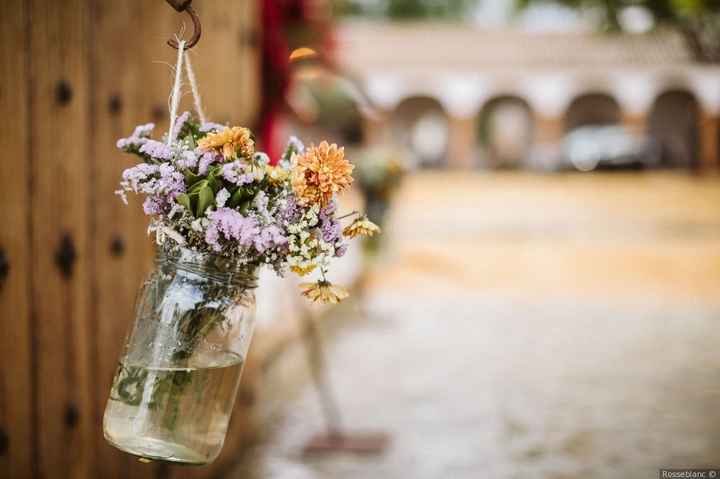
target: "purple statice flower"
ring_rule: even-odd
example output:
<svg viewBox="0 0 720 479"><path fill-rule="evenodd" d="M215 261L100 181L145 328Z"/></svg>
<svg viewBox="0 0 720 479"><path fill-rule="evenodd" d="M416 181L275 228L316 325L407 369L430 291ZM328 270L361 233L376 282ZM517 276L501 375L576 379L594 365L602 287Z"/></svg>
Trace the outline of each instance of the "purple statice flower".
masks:
<svg viewBox="0 0 720 479"><path fill-rule="evenodd" d="M269 249L287 244L288 240L284 235L281 229L274 225L270 225L261 229L259 233L255 237L253 242L256 250L261 254Z"/></svg>
<svg viewBox="0 0 720 479"><path fill-rule="evenodd" d="M137 126L129 137L119 139L116 144L117 148L125 151L132 148L138 148L148 141L148 138L152 132L155 126L154 122Z"/></svg>
<svg viewBox="0 0 720 479"><path fill-rule="evenodd" d="M156 159L163 160L168 160L172 159L173 155L172 149L164 143L154 140L147 140L140 148L139 152L146 154L151 157Z"/></svg>
<svg viewBox="0 0 720 479"><path fill-rule="evenodd" d="M153 186L155 181L154 177L159 171L159 166L146 163L141 163L133 167L125 169L122 174L121 186L123 190L130 191L137 193L145 193L148 186ZM150 192L150 194L154 193L154 190Z"/></svg>
<svg viewBox="0 0 720 479"><path fill-rule="evenodd" d="M205 175L209 166L217 161L218 155L211 152L205 152L200 159L198 169L198 174Z"/></svg>
<svg viewBox="0 0 720 479"><path fill-rule="evenodd" d="M232 209L224 207L208 213L210 224L207 229L205 239L207 244L212 247L215 251L220 251L222 248L219 241L221 235L228 241L237 241L240 247L248 247L253 245L256 237L260 234L260 228L256 219L244 216Z"/></svg>
<svg viewBox="0 0 720 479"><path fill-rule="evenodd" d="M334 201L328 204L325 208L321 209L318 216L320 233L323 241L327 243L332 244L335 248L335 256L339 257L345 254L347 247L343 247L342 227L340 223L336 218L334 214L336 209L336 205Z"/></svg>
<svg viewBox="0 0 720 479"><path fill-rule="evenodd" d="M159 166L160 177L157 183L157 192L162 195L174 200L177 195L185 192L185 188L184 175L173 167L171 164L164 163Z"/></svg>
<svg viewBox="0 0 720 479"><path fill-rule="evenodd" d="M176 162L177 166L183 169L191 169L197 166L199 159L197 154L193 151L183 151L180 156L180 157Z"/></svg>
<svg viewBox="0 0 720 479"><path fill-rule="evenodd" d="M236 185L241 186L253 182L256 177L251 173L246 173L246 165L237 160L223 165L222 170L223 177L228 181Z"/></svg>
<svg viewBox="0 0 720 479"><path fill-rule="evenodd" d="M163 202L157 197L153 196L148 196L143 203L143 210L146 215L150 216L154 215L158 215L162 213L164 208Z"/></svg>
<svg viewBox="0 0 720 479"><path fill-rule="evenodd" d="M340 223L335 219L334 214L336 207L334 201L331 201L325 208L321 209L318 216L319 220L319 225L322 235L322 239L327 243L334 243L341 238L341 233L342 229Z"/></svg>
<svg viewBox="0 0 720 479"><path fill-rule="evenodd" d="M288 146L292 147L294 151L298 154L300 154L304 153L305 147L301 140L299 139L295 136L291 136L288 142Z"/></svg>
<svg viewBox="0 0 720 479"><path fill-rule="evenodd" d="M190 112L186 111L176 118L173 130L173 135L170 142L175 142L178 136L182 129L190 118L191 117Z"/></svg>
<svg viewBox="0 0 720 479"><path fill-rule="evenodd" d="M278 217L282 223L286 224L290 224L297 223L302 215L302 211L300 206L295 196L291 195L285 200L285 204L281 207L279 212Z"/></svg>
<svg viewBox="0 0 720 479"><path fill-rule="evenodd" d="M199 129L200 132L208 132L219 131L224 129L227 127L224 125L212 122L205 122L203 123L202 123Z"/></svg>

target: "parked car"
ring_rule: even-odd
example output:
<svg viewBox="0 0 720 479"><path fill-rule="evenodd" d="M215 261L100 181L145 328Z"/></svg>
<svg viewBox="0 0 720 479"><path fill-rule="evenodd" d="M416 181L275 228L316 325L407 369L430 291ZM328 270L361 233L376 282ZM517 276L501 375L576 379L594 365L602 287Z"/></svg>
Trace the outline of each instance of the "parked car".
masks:
<svg viewBox="0 0 720 479"><path fill-rule="evenodd" d="M659 149L653 141L647 137L633 135L621 126L589 126L575 129L564 137L561 148L560 169L575 168L581 171L590 171L600 168L653 168L659 166L660 160L660 154Z"/></svg>

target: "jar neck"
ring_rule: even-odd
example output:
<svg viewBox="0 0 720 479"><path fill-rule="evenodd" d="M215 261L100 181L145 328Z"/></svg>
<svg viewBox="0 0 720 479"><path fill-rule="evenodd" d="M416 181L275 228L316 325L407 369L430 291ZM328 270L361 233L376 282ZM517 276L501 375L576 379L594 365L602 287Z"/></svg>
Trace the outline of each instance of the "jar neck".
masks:
<svg viewBox="0 0 720 479"><path fill-rule="evenodd" d="M155 260L157 266L161 268L168 267L190 272L238 287L246 289L255 289L257 285L257 268L220 255L204 252L199 252L185 247L176 247L172 248L158 248Z"/></svg>

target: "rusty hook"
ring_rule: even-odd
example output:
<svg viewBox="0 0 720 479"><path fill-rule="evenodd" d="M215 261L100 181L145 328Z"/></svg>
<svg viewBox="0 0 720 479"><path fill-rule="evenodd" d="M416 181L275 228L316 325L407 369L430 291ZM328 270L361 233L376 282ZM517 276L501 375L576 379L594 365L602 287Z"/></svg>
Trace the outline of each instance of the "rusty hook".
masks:
<svg viewBox="0 0 720 479"><path fill-rule="evenodd" d="M202 31L200 20L197 14L191 6L192 0L166 0L177 12L187 12L191 18L194 26L193 36L186 43L184 48L189 49L195 46L200 39ZM172 38L167 41L168 45L178 50L179 45L176 39Z"/></svg>

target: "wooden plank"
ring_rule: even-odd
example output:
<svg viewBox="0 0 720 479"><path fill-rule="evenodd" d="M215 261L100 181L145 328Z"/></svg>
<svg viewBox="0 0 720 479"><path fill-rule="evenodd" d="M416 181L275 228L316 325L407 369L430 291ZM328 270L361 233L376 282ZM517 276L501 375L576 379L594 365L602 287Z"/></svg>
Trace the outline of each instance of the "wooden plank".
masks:
<svg viewBox="0 0 720 479"><path fill-rule="evenodd" d="M228 3L216 2L198 2L196 8L203 24L203 36L197 46L193 48L191 57L203 98L207 115L210 119L219 123L229 122L234 125L252 126L256 119L259 105L260 72L259 53L257 46L253 44L259 33L259 2L250 1ZM193 105L188 101L188 108Z"/></svg>
<svg viewBox="0 0 720 479"><path fill-rule="evenodd" d="M88 110L88 67L86 49L89 44L86 0L68 0L61 2L30 0L32 102L30 109L33 121L31 134L32 154L32 301L34 313L36 435L38 448L36 455L37 478L88 478L92 457L92 411L89 399L88 309L90 286L87 272L90 253L88 222L90 173L88 159L88 138L91 132Z"/></svg>
<svg viewBox="0 0 720 479"><path fill-rule="evenodd" d="M3 226L0 230L0 250L2 254L0 269L0 477L15 478L28 477L32 474L33 452L32 387L31 328L29 282L30 245L29 238L29 196L28 87L28 40L25 29L28 22L28 14L24 0L9 0L3 3L3 13L0 19L0 71L5 72L0 89L0 142L3 146L3 158L0 162L0 203L3 213Z"/></svg>
<svg viewBox="0 0 720 479"><path fill-rule="evenodd" d="M152 266L153 244L146 234L147 218L142 214L141 200L131 197L126 207L113 192L117 189L122 170L139 161L119 151L115 146L117 139L129 135L137 124L153 121L158 122L157 133L167 129L166 100L171 77L170 69L157 61L171 61L173 51L164 44L164 34L170 35L174 26L171 22L175 14L164 2L96 0L93 10L93 46L94 124L95 134L92 141L95 177L92 194L94 199L93 224L96 244L92 272L97 292L92 305L95 322L94 367L95 386L94 393L97 455L99 459L94 477L117 478L157 477L162 469L158 464L141 464L133 457L110 446L102 437L102 418L126 332L132 323L135 297L142 280ZM108 61L110 51L112 61Z"/></svg>

